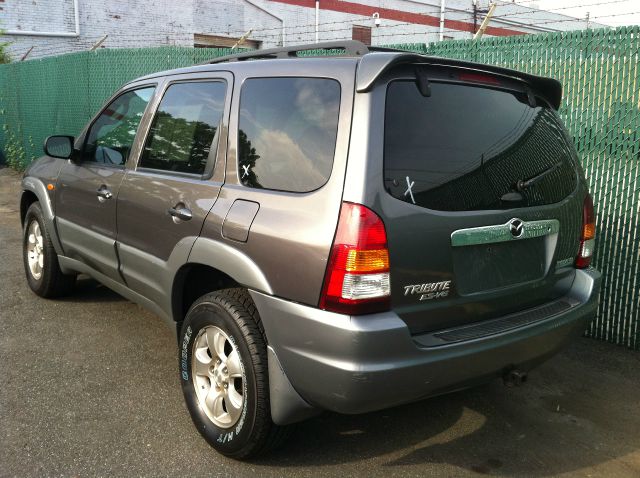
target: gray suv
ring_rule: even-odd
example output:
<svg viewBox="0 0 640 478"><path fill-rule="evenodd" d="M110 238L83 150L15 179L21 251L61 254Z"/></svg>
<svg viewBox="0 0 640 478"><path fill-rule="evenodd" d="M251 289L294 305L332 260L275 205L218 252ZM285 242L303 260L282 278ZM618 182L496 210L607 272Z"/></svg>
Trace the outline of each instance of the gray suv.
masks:
<svg viewBox="0 0 640 478"><path fill-rule="evenodd" d="M595 314L601 275L590 267L595 235L593 206L573 143L557 114L563 90L557 81L496 67L344 42L256 51L217 59L207 64L149 75L124 85L78 136L51 136L45 143L45 154L25 173L20 208L24 232L24 261L29 287L43 298L69 293L78 274L86 274L162 317L176 331L179 346L178 363L186 404L199 433L222 454L244 459L280 444L292 424L326 410L347 414L369 412L460 389L501 377L510 383L524 381L527 371L555 354L570 337L581 334Z"/></svg>

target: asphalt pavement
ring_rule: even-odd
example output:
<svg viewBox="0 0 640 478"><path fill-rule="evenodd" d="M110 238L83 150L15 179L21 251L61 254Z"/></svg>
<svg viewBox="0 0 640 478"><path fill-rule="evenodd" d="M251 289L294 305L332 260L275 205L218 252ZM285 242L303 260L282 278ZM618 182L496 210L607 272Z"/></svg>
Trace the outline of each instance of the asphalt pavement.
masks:
<svg viewBox="0 0 640 478"><path fill-rule="evenodd" d="M640 477L640 353L586 338L576 340L568 349L531 373L523 387L508 388L498 381L481 387L385 411L357 416L344 416L328 413L298 425L288 443L273 455L246 464L223 457L210 448L193 427L181 395L177 364L177 347L171 331L157 317L88 278L80 279L75 294L63 300L51 301L38 298L27 287L21 259L21 232L18 215L19 175L8 169L0 169L0 446L0 476L63 476L67 477L202 476L459 476L482 475L535 477L574 476Z"/></svg>

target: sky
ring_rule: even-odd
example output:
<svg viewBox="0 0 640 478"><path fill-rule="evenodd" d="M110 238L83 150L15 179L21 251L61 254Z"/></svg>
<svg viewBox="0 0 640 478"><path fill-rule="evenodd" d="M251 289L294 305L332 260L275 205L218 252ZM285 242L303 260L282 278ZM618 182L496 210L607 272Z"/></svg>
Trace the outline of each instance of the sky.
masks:
<svg viewBox="0 0 640 478"><path fill-rule="evenodd" d="M590 13L590 17L594 22L616 26L627 25L640 25L640 0L538 0L534 1L528 0L516 0L516 2L526 6L536 5L541 9L553 11L560 14L564 14L584 19L588 11Z"/></svg>

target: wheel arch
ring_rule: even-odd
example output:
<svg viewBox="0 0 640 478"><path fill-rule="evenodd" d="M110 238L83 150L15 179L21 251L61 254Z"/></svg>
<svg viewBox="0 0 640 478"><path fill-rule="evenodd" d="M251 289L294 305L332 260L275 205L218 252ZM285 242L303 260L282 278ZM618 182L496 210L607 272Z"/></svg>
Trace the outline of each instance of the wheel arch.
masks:
<svg viewBox="0 0 640 478"><path fill-rule="evenodd" d="M22 186L21 207L20 211L22 220L23 220L27 210L31 203L36 200L40 202L46 220L53 219L54 215L52 204L45 185L39 178L31 176L26 176L22 181Z"/></svg>
<svg viewBox="0 0 640 478"><path fill-rule="evenodd" d="M35 202L39 202L39 198L33 191L29 190L23 190L20 200L20 217L21 225L24 226L24 222L26 217L26 213L29 207Z"/></svg>
<svg viewBox="0 0 640 478"><path fill-rule="evenodd" d="M192 303L198 298L204 294L225 288L240 287L255 290L271 295L273 291L267 279L254 261L248 256L234 247L219 241L201 237L196 240L191 249L187 262L181 265L174 274L171 290L171 314L175 322L181 322Z"/></svg>
<svg viewBox="0 0 640 478"><path fill-rule="evenodd" d="M22 182L22 192L20 200L20 219L23 226L28 208L35 202L39 202L41 207L47 229L52 241L55 250L57 254L62 254L63 250L59 239L55 225L55 217L52 202L45 185L40 179L32 176L26 176Z"/></svg>
<svg viewBox="0 0 640 478"><path fill-rule="evenodd" d="M178 323L182 321L190 307L198 298L207 293L227 288L242 286L227 274L207 264L189 262L183 265L176 273L173 283L171 293L171 310L173 319Z"/></svg>

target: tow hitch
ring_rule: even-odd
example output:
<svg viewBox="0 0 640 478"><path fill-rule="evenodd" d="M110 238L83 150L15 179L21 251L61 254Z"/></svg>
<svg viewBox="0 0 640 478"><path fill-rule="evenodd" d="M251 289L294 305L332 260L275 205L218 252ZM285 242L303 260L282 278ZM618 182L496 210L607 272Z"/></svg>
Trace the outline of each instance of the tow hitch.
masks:
<svg viewBox="0 0 640 478"><path fill-rule="evenodd" d="M503 376L503 381L506 387L512 387L519 386L523 384L527 381L528 376L527 372L522 371L515 369L505 372Z"/></svg>

